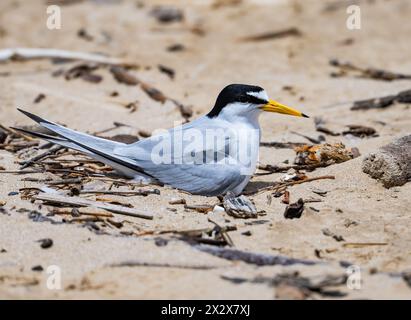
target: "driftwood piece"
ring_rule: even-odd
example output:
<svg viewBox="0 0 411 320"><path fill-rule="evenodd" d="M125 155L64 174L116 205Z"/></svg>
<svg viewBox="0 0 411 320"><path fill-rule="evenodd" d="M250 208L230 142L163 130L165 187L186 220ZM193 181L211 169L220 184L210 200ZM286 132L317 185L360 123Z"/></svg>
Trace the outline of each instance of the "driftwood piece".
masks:
<svg viewBox="0 0 411 320"><path fill-rule="evenodd" d="M389 107L395 103L395 102L400 103L411 103L411 89L402 91L395 95L391 95L383 97L379 97L365 100L354 101L353 105L350 110L362 110L377 109L381 109Z"/></svg>
<svg viewBox="0 0 411 320"><path fill-rule="evenodd" d="M329 64L340 69L340 73L333 73L332 76L343 76L350 72L357 73L359 77L371 79L389 81L407 79L411 79L411 74L403 74L377 68L366 68L355 65L349 62L341 62L336 59L331 59Z"/></svg>
<svg viewBox="0 0 411 320"><path fill-rule="evenodd" d="M381 181L386 188L403 185L411 179L411 135L407 135L388 144L382 147L377 151L371 153L364 158L362 166L362 170L373 178Z"/></svg>
<svg viewBox="0 0 411 320"><path fill-rule="evenodd" d="M33 199L48 202L66 205L78 207L91 207L103 209L109 211L113 213L142 218L147 219L153 219L153 215L149 213L134 208L130 208L118 205L115 205L103 202L89 200L78 197L64 197L66 196L48 194L48 195L39 194L33 197Z"/></svg>
<svg viewBox="0 0 411 320"><path fill-rule="evenodd" d="M81 52L62 50L57 49L41 48L9 48L0 50L0 62L5 61L15 60L46 59L64 59L69 60L82 61L93 62L105 65L115 65L131 67L135 67L136 65L132 63L126 61L122 59L107 57L103 55L99 54L93 54Z"/></svg>
<svg viewBox="0 0 411 320"><path fill-rule="evenodd" d="M309 260L290 258L285 256L277 255L273 255L257 253L249 252L235 249L218 247L206 245L196 245L195 248L199 250L213 255L227 260L236 261L242 261L247 263L261 266L268 265L282 265L286 266L295 264L312 265L317 264L317 262Z"/></svg>
<svg viewBox="0 0 411 320"><path fill-rule="evenodd" d="M159 195L161 190L157 189L149 189L143 190L145 189L140 189L138 190L123 190L125 191L118 190L112 191L114 190L82 190L81 189L80 194L88 194L105 195L109 195L130 196L147 196L150 194L154 194Z"/></svg>
<svg viewBox="0 0 411 320"><path fill-rule="evenodd" d="M392 95L388 96L363 100L355 101L352 107L351 106L351 110L360 110L377 109L381 109L386 108L394 104L396 97L395 95Z"/></svg>

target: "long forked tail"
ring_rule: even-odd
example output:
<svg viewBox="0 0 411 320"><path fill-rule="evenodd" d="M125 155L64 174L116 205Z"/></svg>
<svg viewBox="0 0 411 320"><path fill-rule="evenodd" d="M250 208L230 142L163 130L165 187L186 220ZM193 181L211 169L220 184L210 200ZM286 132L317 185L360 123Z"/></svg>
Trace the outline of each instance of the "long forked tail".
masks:
<svg viewBox="0 0 411 320"><path fill-rule="evenodd" d="M134 177L138 175L148 176L141 167L137 166L135 162L131 159L114 154L114 149L116 148L125 146L125 144L97 137L70 129L41 118L40 117L26 111L19 109L18 110L45 128L57 134L57 136L47 134L28 130L20 128L12 128L51 142L57 144L80 151L112 167L123 174L129 177Z"/></svg>

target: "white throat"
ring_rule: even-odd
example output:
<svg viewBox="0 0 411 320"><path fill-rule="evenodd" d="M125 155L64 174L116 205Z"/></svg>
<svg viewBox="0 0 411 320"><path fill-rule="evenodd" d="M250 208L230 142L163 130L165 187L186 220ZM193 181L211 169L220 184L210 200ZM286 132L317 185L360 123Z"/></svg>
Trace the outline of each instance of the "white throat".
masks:
<svg viewBox="0 0 411 320"><path fill-rule="evenodd" d="M228 122L232 124L241 124L255 128L253 129L259 128L259 117L261 110L257 106L248 104L240 103L235 102L228 105L221 111L217 118L224 121Z"/></svg>

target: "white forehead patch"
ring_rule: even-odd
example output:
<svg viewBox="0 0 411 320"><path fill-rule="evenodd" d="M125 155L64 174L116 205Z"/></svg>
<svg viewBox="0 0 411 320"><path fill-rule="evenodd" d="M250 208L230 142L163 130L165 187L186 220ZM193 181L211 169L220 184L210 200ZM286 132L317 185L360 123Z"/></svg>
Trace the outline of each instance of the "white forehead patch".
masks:
<svg viewBox="0 0 411 320"><path fill-rule="evenodd" d="M264 100L268 101L269 99L267 94L265 90L263 90L258 92L254 91L251 91L247 92L247 95L250 95L258 98Z"/></svg>

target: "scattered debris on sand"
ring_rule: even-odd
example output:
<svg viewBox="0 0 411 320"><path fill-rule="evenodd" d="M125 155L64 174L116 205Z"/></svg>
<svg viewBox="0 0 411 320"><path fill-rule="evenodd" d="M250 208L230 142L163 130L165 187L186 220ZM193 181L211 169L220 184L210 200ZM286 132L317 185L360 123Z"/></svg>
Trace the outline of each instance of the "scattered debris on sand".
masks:
<svg viewBox="0 0 411 320"><path fill-rule="evenodd" d="M37 95L33 102L34 103L36 104L39 103L46 98L46 95L42 93L41 93Z"/></svg>
<svg viewBox="0 0 411 320"><path fill-rule="evenodd" d="M327 228L326 228L322 229L323 236L324 235L330 237L331 237L338 242L343 241L345 241L343 237L340 235L338 235Z"/></svg>
<svg viewBox="0 0 411 320"><path fill-rule="evenodd" d="M342 286L346 286L347 280L347 274L329 275L329 274L313 277L302 277L299 272L293 272L291 273L282 273L278 274L273 277L264 277L260 276L253 279L249 279L237 277L232 277L222 276L223 279L236 284L246 283L261 284L272 286L275 288L275 299L286 299L303 300L311 297L315 294L327 297L344 297L346 294L336 288Z"/></svg>
<svg viewBox="0 0 411 320"><path fill-rule="evenodd" d="M92 83L100 83L103 79L103 77L95 73L99 68L98 64L85 63L81 63L81 64L74 65L74 66L63 72L64 76L64 78L68 81L74 79L80 78L85 81Z"/></svg>
<svg viewBox="0 0 411 320"><path fill-rule="evenodd" d="M373 178L381 181L386 188L403 185L411 180L411 135L408 135L394 141L382 147L377 151L369 154L363 159L362 170Z"/></svg>
<svg viewBox="0 0 411 320"><path fill-rule="evenodd" d="M333 131L325 127L325 122L323 118L321 117L314 117L314 122L316 130L316 131L321 132L328 135L333 136L339 136L340 134L340 133Z"/></svg>
<svg viewBox="0 0 411 320"><path fill-rule="evenodd" d="M299 198L297 202L290 204L286 207L284 214L284 217L287 219L291 219L300 218L304 210L304 202L302 198Z"/></svg>
<svg viewBox="0 0 411 320"><path fill-rule="evenodd" d="M164 268L183 269L204 270L210 270L218 268L217 266L207 265L188 264L184 264L158 263L147 262L143 261L129 260L130 261L125 261L118 263L113 264L108 267L112 267L114 268L123 267L145 267Z"/></svg>
<svg viewBox="0 0 411 320"><path fill-rule="evenodd" d="M347 76L350 72L358 76L358 77L371 79L387 81L411 79L411 74L405 74L397 73L380 69L372 68L366 68L357 66L349 62L341 62L336 59L331 59L329 63L334 67L339 68L339 72L333 72L330 76L337 77Z"/></svg>
<svg viewBox="0 0 411 320"><path fill-rule="evenodd" d="M206 204L202 205L201 204L193 205L189 205L185 204L184 207L185 209L192 210L196 211L200 213L207 213L213 211L214 205L210 205Z"/></svg>
<svg viewBox="0 0 411 320"><path fill-rule="evenodd" d="M175 43L177 44L173 44L167 47L166 50L170 52L180 52L185 50L186 49L184 45L179 43Z"/></svg>
<svg viewBox="0 0 411 320"><path fill-rule="evenodd" d="M158 66L159 71L163 73L169 77L172 81L174 78L176 73L175 70L169 67L165 66L161 64Z"/></svg>
<svg viewBox="0 0 411 320"><path fill-rule="evenodd" d="M116 80L120 83L132 86L139 85L142 90L151 98L156 101L162 103L169 101L173 103L177 107L185 121L188 121L193 114L191 107L184 105L175 99L168 97L164 94L158 89L152 86L147 83L140 80L134 75L132 74L125 68L116 66L117 67L111 67L110 70ZM170 76L171 71L167 69ZM165 69L163 67L162 71L163 73Z"/></svg>
<svg viewBox="0 0 411 320"><path fill-rule="evenodd" d="M297 264L310 265L314 265L318 263L310 260L298 259L290 258L285 256L264 254L250 252L229 248L223 248L206 245L199 245L194 247L199 250L219 257L225 259L235 261L242 261L246 263L260 266L275 265L283 265L285 266Z"/></svg>
<svg viewBox="0 0 411 320"><path fill-rule="evenodd" d="M358 110L381 109L386 108L393 105L395 102L407 104L407 103L411 103L411 89L409 90L402 91L395 95L391 95L383 97L371 98L373 99L359 100L354 102L351 110L357 111Z"/></svg>
<svg viewBox="0 0 411 320"><path fill-rule="evenodd" d="M292 149L296 147L305 145L305 143L303 142L262 142L261 141L260 146L265 147L271 147L279 149Z"/></svg>
<svg viewBox="0 0 411 320"><path fill-rule="evenodd" d="M53 240L49 238L45 238L43 239L38 240L39 243L40 241L40 245L42 249L47 249L53 246Z"/></svg>
<svg viewBox="0 0 411 320"><path fill-rule="evenodd" d="M342 134L345 135L351 135L362 138L367 137L376 137L378 136L377 132L374 128L366 126L358 125L348 125L348 130L343 131Z"/></svg>
<svg viewBox="0 0 411 320"><path fill-rule="evenodd" d="M211 246L234 246L233 242L231 238L228 234L228 232L234 231L238 230L236 226L232 225L221 226L212 220L208 219L214 226L213 227L197 229L183 230L174 229L168 230L163 230L143 231L136 234L137 236L156 235L161 235L170 234L175 235L179 239L195 245L200 243L203 244L207 244Z"/></svg>
<svg viewBox="0 0 411 320"><path fill-rule="evenodd" d="M72 51L62 50L57 49L39 48L9 48L0 50L0 61L8 61L38 59L62 59L70 61L82 61L98 63L104 65L116 65L130 67L136 67L136 64L120 59L107 57L103 55Z"/></svg>
<svg viewBox="0 0 411 320"><path fill-rule="evenodd" d="M7 298L132 298L317 299L360 299L407 298L411 291L410 252L406 232L410 226L407 203L410 177L409 136L411 97L411 68L402 62L411 52L404 26L411 8L395 1L368 0L290 1L265 1L262 6L243 0L212 0L200 5L190 3L104 0L44 0L48 4L63 5L71 26L63 31L45 32L45 16L28 1L5 0L9 9L0 25L0 37L6 47L18 43L23 46L37 45L43 48L11 48L0 51L0 95L2 99L0 126L0 210L0 293ZM262 138L257 172L251 179L242 195L200 196L154 182L149 184L123 178L110 166L77 151L56 145L30 135L29 131L54 134L37 126L23 126L24 132L10 128L29 122L14 109L20 107L76 130L121 143L134 143L157 133L157 129L171 127L200 117L214 105L217 89L234 81L264 86L269 97L308 113L312 120L272 114L260 119ZM387 6L399 15L385 15L385 19L369 19L361 32L339 32L341 25L326 22L344 16L350 4L360 4L368 16L383 17ZM44 289L45 275L58 256L64 271L64 286L59 292ZM351 290L351 272L361 267L361 290ZM381 145L407 135L407 143L384 149ZM405 185L387 190L361 171L360 167L385 185ZM271 11L280 18L274 26ZM350 161L359 156L359 151L368 156ZM393 34L398 41L390 46Z"/></svg>
<svg viewBox="0 0 411 320"><path fill-rule="evenodd" d="M49 195L40 194L32 198L35 200L40 200L49 203L60 205L66 205L78 207L86 207L88 206L103 209L113 213L125 215L147 219L153 219L153 215L147 212L140 210L132 208L128 208L120 205L116 205L110 204L106 202L100 201L94 201L77 197L66 197L59 195L55 195L47 194Z"/></svg>
<svg viewBox="0 0 411 320"><path fill-rule="evenodd" d="M256 190L244 191L243 194L248 195L252 195L258 193L260 193L266 191L272 191L274 196L278 197L282 196L284 191L290 186L318 180L329 179L335 179L335 176L331 175L327 175L325 176L321 176L309 178L309 177L306 178L301 180L284 182L275 182L268 186L257 189Z"/></svg>

